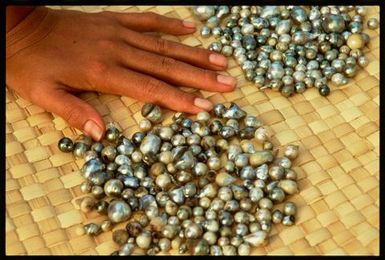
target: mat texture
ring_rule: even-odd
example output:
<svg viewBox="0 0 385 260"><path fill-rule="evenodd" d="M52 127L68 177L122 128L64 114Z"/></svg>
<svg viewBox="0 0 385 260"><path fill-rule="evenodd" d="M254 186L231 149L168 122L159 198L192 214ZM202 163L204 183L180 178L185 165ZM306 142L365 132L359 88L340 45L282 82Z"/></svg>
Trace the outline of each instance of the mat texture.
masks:
<svg viewBox="0 0 385 260"><path fill-rule="evenodd" d="M212 102L236 102L248 112L258 116L273 133L273 142L277 147L292 143L301 145L301 154L294 164L294 168L298 173L301 193L290 198L299 206L296 225L289 227L275 225L271 233L270 242L267 246L253 249L252 254L274 255L287 254L346 255L379 254L379 30L365 30L372 39L365 52L370 61L369 65L360 71L347 87L339 90L332 85L332 93L326 98L319 95L315 88L287 99L273 91L260 92L254 85L246 81L238 65L231 58L228 73L238 78L238 87L234 92L223 94L200 91L195 93L209 98ZM111 241L111 231L94 238L84 235L79 236L76 231L83 223L100 222L105 218L96 213L84 214L78 210L78 201L83 195L78 187L84 179L78 171L84 161L76 160L72 155L59 152L56 142L63 136L75 137L79 132L67 125L62 119L23 99L7 90L6 95L6 253L20 255L49 254L109 254L118 247ZM126 97L88 93L80 96L96 108L103 116L106 122L117 122L127 136L138 130L137 123L141 118L140 109L143 103ZM95 12L106 10L123 12L138 11L152 11L172 17L194 20L191 12L186 6L112 6L56 7L60 8ZM194 46L207 47L211 39L202 39L198 32L193 35L178 37L167 36L166 38ZM370 6L367 17L379 17L379 7ZM173 113L167 112L168 118Z"/></svg>

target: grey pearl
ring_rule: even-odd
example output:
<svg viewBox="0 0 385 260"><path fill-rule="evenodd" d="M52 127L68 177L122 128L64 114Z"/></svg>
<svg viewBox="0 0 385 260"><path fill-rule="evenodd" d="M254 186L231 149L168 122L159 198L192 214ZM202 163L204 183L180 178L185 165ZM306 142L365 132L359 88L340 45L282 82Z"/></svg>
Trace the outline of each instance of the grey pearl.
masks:
<svg viewBox="0 0 385 260"><path fill-rule="evenodd" d="M241 244L243 243L243 239L240 235L236 235L232 237L230 241L230 244L236 248Z"/></svg>
<svg viewBox="0 0 385 260"><path fill-rule="evenodd" d="M223 255L227 255L227 256L231 255L235 255L237 254L237 250L235 246L231 245L224 245L223 247L222 245Z"/></svg>
<svg viewBox="0 0 385 260"><path fill-rule="evenodd" d="M283 201L285 197L285 193L284 192L281 188L277 187L275 187L275 189L274 187L270 193L269 192L269 197L272 201L277 202L281 202Z"/></svg>
<svg viewBox="0 0 385 260"><path fill-rule="evenodd" d="M285 174L285 168L284 168L281 166L275 166L277 165L273 166L269 169L269 175L272 180L279 180L283 178Z"/></svg>
<svg viewBox="0 0 385 260"><path fill-rule="evenodd" d="M254 26L252 24L246 23L242 26L241 30L242 34L246 35L249 34L253 34L254 32Z"/></svg>
<svg viewBox="0 0 385 260"><path fill-rule="evenodd" d="M144 230L142 233L137 236L135 241L138 247L144 249L148 249L150 247L152 240L151 233L150 231Z"/></svg>
<svg viewBox="0 0 385 260"><path fill-rule="evenodd" d="M141 112L142 116L146 118L154 124L159 123L162 121L162 112L159 106L149 103L147 103L142 107Z"/></svg>
<svg viewBox="0 0 385 260"><path fill-rule="evenodd" d="M114 161L117 154L117 152L115 146L111 145L108 145L102 150L101 155L102 159L107 162L110 161L110 162Z"/></svg>
<svg viewBox="0 0 385 260"><path fill-rule="evenodd" d="M215 7L213 6L194 6L193 9L194 16L195 14L199 20L204 21L208 19L214 15L215 15Z"/></svg>
<svg viewBox="0 0 385 260"><path fill-rule="evenodd" d="M223 115L224 118L229 119L236 119L238 120L243 118L246 116L246 112L243 110L236 104L232 102L230 106L225 112Z"/></svg>
<svg viewBox="0 0 385 260"><path fill-rule="evenodd" d="M306 87L305 83L301 82L298 82L294 85L296 93L304 93L306 89Z"/></svg>
<svg viewBox="0 0 385 260"><path fill-rule="evenodd" d="M282 219L282 224L286 226L290 226L295 224L294 223L295 219L293 215L288 215L290 216L284 216L283 221Z"/></svg>
<svg viewBox="0 0 385 260"><path fill-rule="evenodd" d="M301 31L297 31L292 34L292 42L296 44L303 45L310 39L310 34L307 32Z"/></svg>
<svg viewBox="0 0 385 260"><path fill-rule="evenodd" d="M113 200L108 207L108 216L111 221L115 223L126 221L131 215L131 209L129 205L125 202L122 200Z"/></svg>
<svg viewBox="0 0 385 260"><path fill-rule="evenodd" d="M271 74L271 78L274 79L281 79L284 75L284 70L281 62L273 62L270 67L268 72Z"/></svg>
<svg viewBox="0 0 385 260"><path fill-rule="evenodd" d="M230 212L225 211L221 211L219 215L219 220L221 224L221 225L226 226L231 226L233 222L233 217Z"/></svg>
<svg viewBox="0 0 385 260"><path fill-rule="evenodd" d="M375 18L370 18L369 20L368 18L367 24L368 28L372 30L374 30L378 28L379 26L379 21Z"/></svg>
<svg viewBox="0 0 385 260"><path fill-rule="evenodd" d="M212 35L216 38L219 38L221 36L222 30L220 27L214 27L211 31Z"/></svg>
<svg viewBox="0 0 385 260"><path fill-rule="evenodd" d="M241 236L242 238L242 236L247 235L248 231L248 227L247 225L242 223L238 223L235 227L235 233L237 236Z"/></svg>
<svg viewBox="0 0 385 260"><path fill-rule="evenodd" d="M279 7L277 6L264 6L260 14L261 19L262 18L266 18L274 16L278 16L280 13Z"/></svg>
<svg viewBox="0 0 385 260"><path fill-rule="evenodd" d="M140 151L144 154L152 153L155 154L159 151L160 147L161 139L156 135L152 134L148 134L143 140L141 143L140 147Z"/></svg>
<svg viewBox="0 0 385 260"><path fill-rule="evenodd" d="M171 248L171 241L169 239L165 238L161 238L158 243L158 245L161 251L164 252L168 252Z"/></svg>
<svg viewBox="0 0 385 260"><path fill-rule="evenodd" d="M233 196L232 191L229 187L221 187L218 191L218 198L219 198L224 201L228 201L232 199Z"/></svg>
<svg viewBox="0 0 385 260"><path fill-rule="evenodd" d="M119 197L121 195L123 188L123 184L120 180L116 179L111 179L106 182L104 186L104 191L107 196Z"/></svg>
<svg viewBox="0 0 385 260"><path fill-rule="evenodd" d="M100 160L96 159L92 159L88 161L82 166L81 171L82 172L84 177L87 178L92 174L104 170L105 166L104 165Z"/></svg>
<svg viewBox="0 0 385 260"><path fill-rule="evenodd" d="M63 138L59 140L58 145L59 150L66 153L71 152L74 150L74 145L71 139L66 137L63 137Z"/></svg>
<svg viewBox="0 0 385 260"><path fill-rule="evenodd" d="M261 223L265 221L266 222L272 221L271 220L271 213L269 209L261 208L259 208L256 213L255 216L257 220Z"/></svg>
<svg viewBox="0 0 385 260"><path fill-rule="evenodd" d="M224 17L225 16L230 13L230 11L229 7L225 5L222 5L217 8L216 16L220 19Z"/></svg>
<svg viewBox="0 0 385 260"><path fill-rule="evenodd" d="M201 237L203 233L203 230L201 226L195 223L191 223L185 228L184 233L186 239L195 239Z"/></svg>
<svg viewBox="0 0 385 260"><path fill-rule="evenodd" d="M251 166L244 166L241 170L239 176L240 174L240 178L244 180L246 179L250 179L250 180L255 178L256 174L254 170ZM246 156L246 162L248 162L248 158ZM238 157L242 155L244 155L245 154L242 154L238 155Z"/></svg>
<svg viewBox="0 0 385 260"><path fill-rule="evenodd" d="M359 56L357 60L359 65L362 67L364 67L368 65L369 64L369 60L368 59L366 56Z"/></svg>
<svg viewBox="0 0 385 260"><path fill-rule="evenodd" d="M90 223L86 225L84 225L84 230L86 234L90 235L95 236L101 233L102 231L102 230L100 226L100 225L94 223Z"/></svg>
<svg viewBox="0 0 385 260"><path fill-rule="evenodd" d="M345 28L345 22L342 16L340 15L330 14L326 16L325 16L322 22L322 28L328 33L341 33Z"/></svg>
<svg viewBox="0 0 385 260"><path fill-rule="evenodd" d="M176 188L172 189L169 193L169 197L170 195L171 200L179 205L182 205L184 203L185 197L184 199L183 187L178 187L180 188Z"/></svg>
<svg viewBox="0 0 385 260"><path fill-rule="evenodd" d="M289 201L284 204L283 213L286 215L291 216L296 214L297 209L296 205L292 202Z"/></svg>
<svg viewBox="0 0 385 260"><path fill-rule="evenodd" d="M74 146L73 151L72 151L75 157L79 158L83 158L85 154L89 147L89 146L84 143L80 142L75 142Z"/></svg>
<svg viewBox="0 0 385 260"><path fill-rule="evenodd" d="M212 29L218 26L219 22L219 18L215 16L211 16L208 20L207 18L206 26L211 29Z"/></svg>
<svg viewBox="0 0 385 260"><path fill-rule="evenodd" d="M193 250L193 255L205 255L209 254L209 250L210 250L208 242L204 239L200 239L195 246Z"/></svg>
<svg viewBox="0 0 385 260"><path fill-rule="evenodd" d="M343 74L339 73L335 73L332 77L331 79L333 83L334 83L338 86L346 85L348 82L348 80Z"/></svg>
<svg viewBox="0 0 385 260"><path fill-rule="evenodd" d="M285 34L290 32L291 27L292 25L292 21L290 20L281 20L277 25L275 28L275 32L279 35Z"/></svg>
<svg viewBox="0 0 385 260"><path fill-rule="evenodd" d="M283 215L281 211L277 209L273 211L272 214L272 222L276 224L281 223L283 219Z"/></svg>
<svg viewBox="0 0 385 260"><path fill-rule="evenodd" d="M261 209L269 209L269 210L273 208L273 203L270 199L266 198L263 198L259 200L258 204Z"/></svg>
<svg viewBox="0 0 385 260"><path fill-rule="evenodd" d="M250 245L247 243L241 243L243 244L239 245L238 250L238 255L245 256L250 254Z"/></svg>
<svg viewBox="0 0 385 260"><path fill-rule="evenodd" d="M228 45L224 45L221 51L221 52L224 56L229 57L232 55L233 51L233 47Z"/></svg>
<svg viewBox="0 0 385 260"><path fill-rule="evenodd" d="M291 13L291 16L296 22L301 23L305 22L307 19L308 18L306 12L303 8L298 6L294 6Z"/></svg>
<svg viewBox="0 0 385 260"><path fill-rule="evenodd" d="M222 47L222 43L220 42L212 42L208 47L209 50L216 52L219 52L217 53L221 52Z"/></svg>
<svg viewBox="0 0 385 260"><path fill-rule="evenodd" d="M261 245L264 245L267 241L266 242L267 236L267 232L262 230L261 230L250 234L244 237L244 241L248 243L252 246L257 247Z"/></svg>
<svg viewBox="0 0 385 260"><path fill-rule="evenodd" d="M252 207L252 202L249 198L245 198L241 200L239 204L240 204L240 209L241 209L245 211L249 211Z"/></svg>
<svg viewBox="0 0 385 260"><path fill-rule="evenodd" d="M218 211L224 208L225 202L219 198L214 198L210 205L208 206L212 209L216 211Z"/></svg>
<svg viewBox="0 0 385 260"><path fill-rule="evenodd" d="M212 245L210 248L210 255L216 256L220 256L224 254L223 253L221 247L217 245Z"/></svg>
<svg viewBox="0 0 385 260"><path fill-rule="evenodd" d="M200 36L201 34L202 38L208 38L211 34L211 29L209 27L205 26L203 26L200 31Z"/></svg>
<svg viewBox="0 0 385 260"><path fill-rule="evenodd" d="M230 200L225 203L224 210L231 212L234 212L238 210L239 208L239 204L237 200Z"/></svg>
<svg viewBox="0 0 385 260"><path fill-rule="evenodd" d="M211 220L216 219L217 217L217 212L213 209L208 209L205 214L206 219Z"/></svg>
<svg viewBox="0 0 385 260"><path fill-rule="evenodd" d="M120 154L115 157L115 162L117 166L126 165L131 165L131 161L126 155Z"/></svg>

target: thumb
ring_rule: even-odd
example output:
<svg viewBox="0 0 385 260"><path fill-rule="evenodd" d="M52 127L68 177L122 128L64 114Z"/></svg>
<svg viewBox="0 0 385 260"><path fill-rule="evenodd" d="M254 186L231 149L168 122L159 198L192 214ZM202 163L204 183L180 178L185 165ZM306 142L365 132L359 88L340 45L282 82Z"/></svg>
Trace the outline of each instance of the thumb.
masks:
<svg viewBox="0 0 385 260"><path fill-rule="evenodd" d="M83 131L87 135L98 141L102 138L105 130L105 126L103 120L98 112L90 105L84 101L77 97L69 93L65 89L59 88L46 88L45 91L39 92L44 94L43 98L40 94L40 100L37 102L47 110L56 114L60 116L67 121L69 125Z"/></svg>

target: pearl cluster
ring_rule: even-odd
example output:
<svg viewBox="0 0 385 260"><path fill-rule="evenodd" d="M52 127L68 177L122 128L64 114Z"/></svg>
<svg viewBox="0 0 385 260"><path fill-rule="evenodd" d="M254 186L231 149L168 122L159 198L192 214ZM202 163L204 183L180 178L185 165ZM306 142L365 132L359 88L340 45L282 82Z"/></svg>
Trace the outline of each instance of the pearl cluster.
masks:
<svg viewBox="0 0 385 260"><path fill-rule="evenodd" d="M296 93L303 93L307 88L316 87L322 96L327 96L331 91L327 84L330 79L337 86L346 85L356 74L359 66L364 68L369 62L362 49L369 43L370 39L369 35L363 32L366 9L362 6L312 6L306 7L294 6L196 6L192 8L195 16L206 24L200 29L200 33L203 38L214 36L215 40L207 48L228 57L232 56L243 70L246 80L251 81L261 90L268 89L281 92L282 96L289 97ZM366 21L368 29L377 29L379 25L378 19L370 18Z"/></svg>
<svg viewBox="0 0 385 260"><path fill-rule="evenodd" d="M141 131L134 133L131 139L124 136L114 124L108 124L104 141L94 142L88 137L82 134L74 143L70 138L64 137L58 143L59 149L64 152L72 152L75 157L84 159L84 164L80 171L86 180L80 187L81 191L87 195L80 201L80 210L86 213L96 211L106 217L101 223L87 223L79 233L95 236L113 229L112 240L121 247L112 255L148 254L168 253L171 248L182 254L205 255L249 255L252 247L258 247L266 244L273 225L281 223L287 226L294 225L297 208L293 202L287 201L288 197L299 192L296 171L291 168L299 153L299 147L294 144L287 145L280 157L272 144L269 132L259 119L248 114L235 103L231 103L228 108L223 104L216 104L211 115L207 112L199 112L194 120L179 112L174 114L172 123L168 125L159 125L163 118L161 109L155 104L145 104L142 109L143 123L139 123ZM118 223L126 223L125 228L114 228Z"/></svg>

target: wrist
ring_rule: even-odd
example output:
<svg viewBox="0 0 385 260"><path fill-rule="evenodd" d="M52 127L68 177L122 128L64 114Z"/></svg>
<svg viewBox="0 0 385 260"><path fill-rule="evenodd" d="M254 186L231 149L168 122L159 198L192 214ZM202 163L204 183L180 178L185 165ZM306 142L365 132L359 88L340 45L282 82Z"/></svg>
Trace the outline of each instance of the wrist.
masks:
<svg viewBox="0 0 385 260"><path fill-rule="evenodd" d="M13 28L19 23L32 12L35 8L36 7L26 6L8 6L6 9L6 32L10 31Z"/></svg>
<svg viewBox="0 0 385 260"><path fill-rule="evenodd" d="M28 47L36 43L45 37L51 30L55 24L55 16L48 8L44 7L36 7L30 12L11 29L6 33L6 55L7 59L23 49Z"/></svg>

